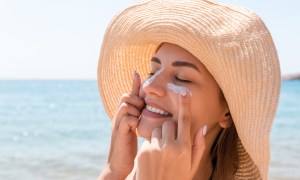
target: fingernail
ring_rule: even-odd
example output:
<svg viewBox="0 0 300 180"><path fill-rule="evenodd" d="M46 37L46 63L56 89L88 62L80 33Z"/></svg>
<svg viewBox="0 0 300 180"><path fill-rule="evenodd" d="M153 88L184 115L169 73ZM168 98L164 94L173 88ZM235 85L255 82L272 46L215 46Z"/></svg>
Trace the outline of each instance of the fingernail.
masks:
<svg viewBox="0 0 300 180"><path fill-rule="evenodd" d="M187 90L189 94L189 96L192 96L192 92L188 89Z"/></svg>
<svg viewBox="0 0 300 180"><path fill-rule="evenodd" d="M141 78L139 73L135 71L135 75L137 79L140 79Z"/></svg>
<svg viewBox="0 0 300 180"><path fill-rule="evenodd" d="M136 73L135 69L132 73L133 80L134 78L135 80Z"/></svg>
<svg viewBox="0 0 300 180"><path fill-rule="evenodd" d="M204 126L203 126L202 130L203 136L205 136L207 132L207 125L206 125Z"/></svg>
<svg viewBox="0 0 300 180"><path fill-rule="evenodd" d="M186 96L187 93L185 89L181 91L180 92L181 96Z"/></svg>

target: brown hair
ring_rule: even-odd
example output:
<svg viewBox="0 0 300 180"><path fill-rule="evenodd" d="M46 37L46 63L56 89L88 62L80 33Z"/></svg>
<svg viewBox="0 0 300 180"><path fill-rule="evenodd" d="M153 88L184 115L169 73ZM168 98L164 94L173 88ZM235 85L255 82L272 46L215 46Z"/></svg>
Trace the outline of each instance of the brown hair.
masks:
<svg viewBox="0 0 300 180"><path fill-rule="evenodd" d="M236 173L238 166L239 163L238 154L237 148L238 136L235 126L232 120L232 119L231 120L231 124L229 128L225 128L220 131L216 139L215 140L211 149L211 157L213 169L212 174L210 179L214 180L218 180L220 179L225 180L229 180L234 179L234 174ZM221 90L220 89L221 95L220 97L221 103L226 103L226 100ZM231 117L232 118L229 113L227 113L230 119Z"/></svg>

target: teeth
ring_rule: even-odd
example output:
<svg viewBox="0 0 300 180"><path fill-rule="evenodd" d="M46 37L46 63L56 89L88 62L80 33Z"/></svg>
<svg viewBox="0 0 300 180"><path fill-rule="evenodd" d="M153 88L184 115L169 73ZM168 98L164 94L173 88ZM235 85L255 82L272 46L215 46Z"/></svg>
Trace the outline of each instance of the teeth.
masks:
<svg viewBox="0 0 300 180"><path fill-rule="evenodd" d="M161 110L148 105L146 105L146 109L152 112L157 113L163 115L168 115L168 112L166 112Z"/></svg>

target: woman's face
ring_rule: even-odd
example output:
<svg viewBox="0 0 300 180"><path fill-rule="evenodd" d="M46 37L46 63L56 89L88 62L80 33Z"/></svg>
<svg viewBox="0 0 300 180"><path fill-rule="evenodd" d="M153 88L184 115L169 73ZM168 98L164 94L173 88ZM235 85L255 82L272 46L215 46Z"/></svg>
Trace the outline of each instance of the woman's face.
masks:
<svg viewBox="0 0 300 180"><path fill-rule="evenodd" d="M164 43L151 60L151 69L149 73L150 82L147 82L147 78L143 83L145 87L141 86L140 95L145 101L147 107L142 112L140 122L138 126L138 131L139 135L145 138L150 139L153 129L159 127L166 121L174 121L177 125L178 117L178 103L179 95L170 90L167 84L174 86L182 86L188 89L191 93L190 101L191 129L191 139L196 132L198 128L207 125L208 127L207 137L210 133L217 134L220 130L221 126L224 126L223 121L227 118L225 114L229 111L226 103L222 103L220 99L220 90L218 85L212 76L205 67L199 60L186 50L174 44ZM151 78L154 74L155 78Z"/></svg>

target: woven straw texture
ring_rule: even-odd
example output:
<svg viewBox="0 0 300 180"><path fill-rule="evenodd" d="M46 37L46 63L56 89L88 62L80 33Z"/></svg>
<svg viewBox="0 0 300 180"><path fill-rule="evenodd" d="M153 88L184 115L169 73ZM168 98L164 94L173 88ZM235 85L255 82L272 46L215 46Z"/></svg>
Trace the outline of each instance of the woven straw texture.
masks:
<svg viewBox="0 0 300 180"><path fill-rule="evenodd" d="M195 1L187 0L158 0L140 3L125 9L114 17L107 30L102 45L98 68L98 84L103 104L110 118L112 118L122 94L130 91L132 80L132 71L136 70L144 79L149 71L149 62L159 44L167 42L179 45L190 52L202 62L218 83L223 92L228 104L240 139L239 148L240 165L236 175L236 179L268 179L268 171L270 154L269 136L272 123L277 107L280 90L280 68L277 53L271 35L262 20L252 11L213 1L199 0Z"/></svg>

